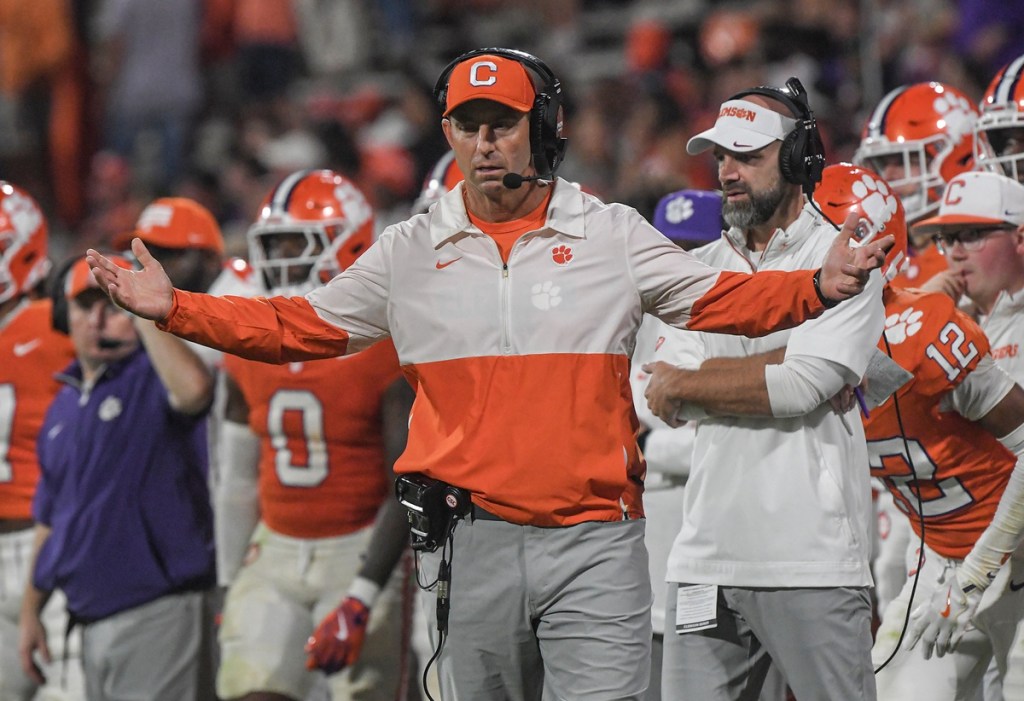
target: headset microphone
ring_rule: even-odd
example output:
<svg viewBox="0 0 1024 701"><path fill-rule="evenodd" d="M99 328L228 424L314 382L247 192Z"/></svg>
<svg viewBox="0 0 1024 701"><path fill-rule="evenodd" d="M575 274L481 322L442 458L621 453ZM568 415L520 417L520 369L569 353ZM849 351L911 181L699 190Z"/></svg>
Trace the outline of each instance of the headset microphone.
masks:
<svg viewBox="0 0 1024 701"><path fill-rule="evenodd" d="M502 179L502 184L509 189L518 189L525 182L535 181L543 179L542 175L524 176L517 173L506 173Z"/></svg>

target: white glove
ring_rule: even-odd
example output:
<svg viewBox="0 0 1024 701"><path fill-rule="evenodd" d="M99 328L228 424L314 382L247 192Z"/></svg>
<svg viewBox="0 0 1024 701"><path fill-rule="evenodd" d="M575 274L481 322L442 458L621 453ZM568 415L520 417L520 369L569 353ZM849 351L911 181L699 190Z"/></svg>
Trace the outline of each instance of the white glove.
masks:
<svg viewBox="0 0 1024 701"><path fill-rule="evenodd" d="M930 659L933 652L939 657L955 650L967 628L971 623L985 590L971 583L961 586L955 569L950 568L933 593L930 602L919 605L912 613L910 627L905 645L905 649L912 649L922 639L924 659Z"/></svg>

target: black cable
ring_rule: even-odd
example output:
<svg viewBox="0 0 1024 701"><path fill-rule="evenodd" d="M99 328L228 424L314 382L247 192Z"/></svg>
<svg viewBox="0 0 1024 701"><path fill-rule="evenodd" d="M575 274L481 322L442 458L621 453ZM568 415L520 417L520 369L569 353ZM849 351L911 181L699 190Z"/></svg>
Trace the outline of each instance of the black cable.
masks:
<svg viewBox="0 0 1024 701"><path fill-rule="evenodd" d="M438 643L434 652L425 665L422 680L423 689L428 701L435 701L429 691L428 684L428 678L429 670L434 662L438 660L447 638L448 624L448 614L450 610L450 575L454 552L454 531L457 521L450 530L442 550L442 555L437 578L431 586L437 585L437 605L436 612L438 636Z"/></svg>
<svg viewBox="0 0 1024 701"><path fill-rule="evenodd" d="M903 442L906 459L913 479L911 484L916 486L917 507L920 530L920 546L918 550L918 562L916 567L909 599L907 603L907 609L899 638L893 650L885 661L873 671L876 675L892 661L900 649L908 628L919 579L924 562L925 532L925 522L923 512L923 501L921 495L921 487L913 461L900 410L897 390L893 394L894 407L901 438ZM892 358L891 347L883 330L882 338L885 343L887 354Z"/></svg>
<svg viewBox="0 0 1024 701"><path fill-rule="evenodd" d="M420 580L420 558L421 554L420 551L414 551L414 563L415 567L416 583L418 587L425 591L432 591L439 581L436 579L432 582L428 584L423 584Z"/></svg>
<svg viewBox="0 0 1024 701"><path fill-rule="evenodd" d="M918 550L918 562L916 567L911 591L907 606L907 610L897 644L886 660L873 671L876 675L892 661L899 650L905 637L908 627L919 578L924 563L925 531L925 524L923 512L923 501L921 495L921 486L916 472L900 410L897 390L893 392L894 408L908 466L911 472L912 484L916 487L917 507L920 530L920 546ZM822 211L812 197L807 197L811 205L837 232L842 229ZM883 331L882 336L888 356L892 359L893 355L887 337Z"/></svg>
<svg viewBox="0 0 1024 701"><path fill-rule="evenodd" d="M841 231L841 226L837 225L816 203L812 196L808 196L807 198L813 209L819 213L837 232Z"/></svg>

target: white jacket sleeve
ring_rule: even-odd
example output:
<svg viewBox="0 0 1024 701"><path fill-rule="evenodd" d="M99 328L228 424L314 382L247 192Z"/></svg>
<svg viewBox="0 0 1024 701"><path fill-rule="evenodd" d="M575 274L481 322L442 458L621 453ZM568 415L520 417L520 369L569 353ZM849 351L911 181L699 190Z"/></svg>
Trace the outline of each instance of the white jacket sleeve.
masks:
<svg viewBox="0 0 1024 701"><path fill-rule="evenodd" d="M882 280L877 271L872 273L863 293L830 309L817 319L811 319L793 330L787 344L786 357L783 364L766 366L765 377L773 415L777 417L789 417L807 414L836 394L846 384L856 385L860 382L884 328L884 307L881 300Z"/></svg>
<svg viewBox="0 0 1024 701"><path fill-rule="evenodd" d="M858 381L847 368L840 364L820 357L798 356L787 356L782 364L765 366L765 379L773 417L785 417L802 416L812 411L839 392L847 384L854 384Z"/></svg>
<svg viewBox="0 0 1024 701"><path fill-rule="evenodd" d="M1014 382L1009 376L994 360L991 355L986 354L971 373L944 398L940 408L945 410L950 408L971 421L976 421L988 414L1012 389Z"/></svg>

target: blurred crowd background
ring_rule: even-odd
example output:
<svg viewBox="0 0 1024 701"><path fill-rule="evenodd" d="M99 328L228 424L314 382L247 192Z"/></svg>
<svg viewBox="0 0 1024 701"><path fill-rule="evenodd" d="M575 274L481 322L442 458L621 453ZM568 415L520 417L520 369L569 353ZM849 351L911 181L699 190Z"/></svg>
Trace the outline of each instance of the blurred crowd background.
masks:
<svg viewBox="0 0 1024 701"><path fill-rule="evenodd" d="M451 58L474 47L503 46L526 50L544 59L561 79L567 103L568 156L560 174L610 201L627 202L649 216L658 197L682 187L716 187L713 159L685 155L687 138L712 124L719 103L735 91L758 84L782 85L791 74L799 77L810 93L831 162L851 159L869 111L887 91L902 84L931 80L946 82L978 100L995 71L1024 50L1024 0L752 0L732 3L695 0L1 0L0 5L0 177L29 189L51 216L53 259L99 246L132 229L142 207L158 195L193 197L216 214L232 254L245 256L245 232L266 192L284 174L303 167L330 167L357 181L376 207L378 228L405 218L431 167L447 151L431 92L436 77Z"/></svg>

